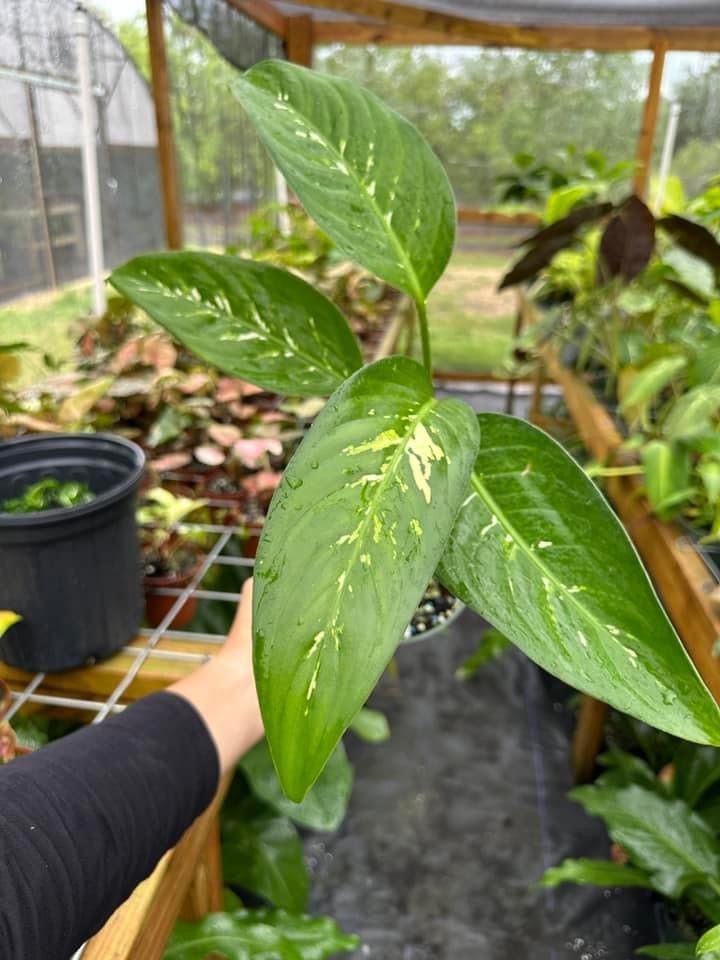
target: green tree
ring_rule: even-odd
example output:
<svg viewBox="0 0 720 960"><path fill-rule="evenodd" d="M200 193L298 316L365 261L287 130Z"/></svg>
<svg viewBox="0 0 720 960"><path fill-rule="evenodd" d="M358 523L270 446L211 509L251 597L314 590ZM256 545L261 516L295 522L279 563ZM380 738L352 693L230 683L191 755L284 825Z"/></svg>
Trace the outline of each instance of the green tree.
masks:
<svg viewBox="0 0 720 960"><path fill-rule="evenodd" d="M566 155L566 146L573 143L579 151L599 149L611 164L634 156L646 83L646 68L630 54L560 53L486 49L452 54L418 49L334 48L318 57L321 68L365 84L418 126L446 165L460 203L487 204L496 197L495 177L511 168L513 154L530 150L540 162L556 163Z"/></svg>

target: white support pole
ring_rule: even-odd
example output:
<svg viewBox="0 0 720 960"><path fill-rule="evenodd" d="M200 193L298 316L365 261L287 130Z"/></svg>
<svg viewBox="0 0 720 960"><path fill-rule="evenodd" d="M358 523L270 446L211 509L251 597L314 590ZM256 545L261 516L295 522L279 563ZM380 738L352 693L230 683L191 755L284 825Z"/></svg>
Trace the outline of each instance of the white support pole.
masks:
<svg viewBox="0 0 720 960"><path fill-rule="evenodd" d="M662 151L654 207L654 214L660 215L664 201L667 183L673 156L681 107L679 102L675 101L670 104L669 116Z"/></svg>
<svg viewBox="0 0 720 960"><path fill-rule="evenodd" d="M88 268L93 281L93 307L95 315L103 315L107 306L105 286L101 210L96 141L96 113L92 87L88 15L79 6L75 15L75 25L79 94L81 110L83 170L86 232L88 251Z"/></svg>
<svg viewBox="0 0 720 960"><path fill-rule="evenodd" d="M291 232L291 226L289 214L287 210L289 200L288 195L287 183L282 173L275 167L275 183L276 201L280 208L277 215L277 222L280 233L283 237L289 237Z"/></svg>

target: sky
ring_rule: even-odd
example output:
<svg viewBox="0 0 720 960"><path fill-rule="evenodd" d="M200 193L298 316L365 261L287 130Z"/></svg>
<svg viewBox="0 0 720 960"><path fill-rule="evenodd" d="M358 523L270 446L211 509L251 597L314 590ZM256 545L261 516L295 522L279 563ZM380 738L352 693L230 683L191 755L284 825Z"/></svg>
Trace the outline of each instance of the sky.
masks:
<svg viewBox="0 0 720 960"><path fill-rule="evenodd" d="M703 55L694 53L675 53L667 54L663 80L663 96L672 97L673 88L683 76L688 68L699 61ZM113 21L129 19L145 11L145 0L89 0L88 5L103 13ZM639 56L650 61L650 53L640 53ZM448 56L452 57L453 53L448 50Z"/></svg>

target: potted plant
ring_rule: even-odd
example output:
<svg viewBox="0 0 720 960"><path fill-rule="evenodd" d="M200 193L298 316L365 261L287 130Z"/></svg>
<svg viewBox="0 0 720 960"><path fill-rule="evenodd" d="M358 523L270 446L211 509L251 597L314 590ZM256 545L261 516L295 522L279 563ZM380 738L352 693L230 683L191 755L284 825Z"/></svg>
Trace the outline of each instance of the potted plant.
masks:
<svg viewBox="0 0 720 960"><path fill-rule="evenodd" d="M16 610L23 619L0 639L0 655L8 664L29 671L59 671L109 657L132 639L140 621L142 608L138 541L134 515L136 494L143 476L144 453L131 441L105 434L60 434L27 436L0 444L0 585L2 605Z"/></svg>
<svg viewBox="0 0 720 960"><path fill-rule="evenodd" d="M357 339L336 306L302 279L268 264L208 253L184 252L143 255L112 273L112 283L200 356L229 373L281 394L330 397L290 461L270 506L257 556L253 619L256 681L271 754L286 796L299 803L315 781L393 655L433 573L438 569L443 583L549 671L586 692L686 738L720 745L720 710L701 681L657 599L623 529L589 477L551 438L530 424L500 414L475 414L465 402L434 396L427 297L446 267L454 243L455 205L446 174L420 133L370 93L344 80L272 60L255 66L236 82L236 89L265 143L300 201L342 252L412 298L416 305L423 362L393 356L364 367Z"/></svg>
<svg viewBox="0 0 720 960"><path fill-rule="evenodd" d="M146 619L151 627L157 627L165 618L177 600L177 595L168 595L156 592L164 588L183 589L189 585L201 565L201 543L182 526L182 521L207 504L206 500L177 496L161 487L155 487L145 494L144 501L137 511L138 522L141 526L141 540L144 568L145 605ZM197 608L197 599L191 595L182 604L169 624L170 628L180 629L190 622Z"/></svg>

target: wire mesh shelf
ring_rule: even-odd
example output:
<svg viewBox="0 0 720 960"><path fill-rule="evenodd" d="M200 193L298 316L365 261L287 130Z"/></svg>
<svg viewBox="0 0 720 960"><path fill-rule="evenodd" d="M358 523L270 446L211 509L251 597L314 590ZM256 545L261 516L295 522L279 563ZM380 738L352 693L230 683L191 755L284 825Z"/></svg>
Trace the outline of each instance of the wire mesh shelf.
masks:
<svg viewBox="0 0 720 960"><path fill-rule="evenodd" d="M215 601L236 605L241 598L238 590L209 589L202 586L213 568L245 570L251 575L255 562L253 558L222 552L244 540L245 531L242 525L225 525L217 523L195 523L186 520L181 523L183 534L196 538L200 535L207 546L188 586L150 588L149 593L175 598L157 627L141 627L135 639L109 660L59 674L27 674L0 663L0 676L9 684L13 703L5 719L11 719L21 708L32 705L71 710L86 714L89 723L98 723L110 715L121 712L130 702L152 691L163 688L209 659L225 640L225 633L199 628L174 629L171 625L189 601ZM207 506L218 509L227 508L227 503L210 500Z"/></svg>

